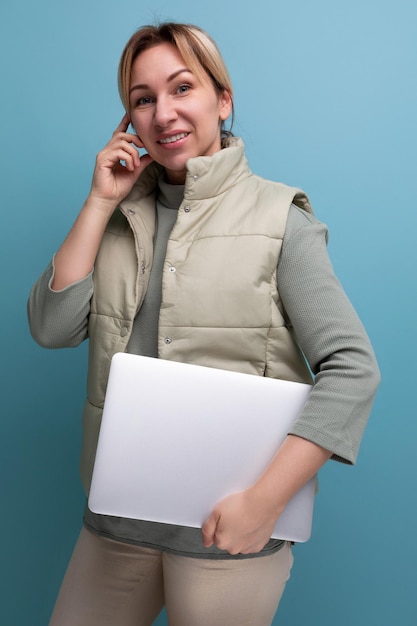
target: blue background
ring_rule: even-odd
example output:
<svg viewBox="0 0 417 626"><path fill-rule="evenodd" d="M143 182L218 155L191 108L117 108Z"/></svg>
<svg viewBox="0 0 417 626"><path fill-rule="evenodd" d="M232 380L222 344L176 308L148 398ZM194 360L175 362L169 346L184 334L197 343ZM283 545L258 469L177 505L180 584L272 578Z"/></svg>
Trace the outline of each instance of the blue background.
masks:
<svg viewBox="0 0 417 626"><path fill-rule="evenodd" d="M75 0L3 1L0 11L1 104L0 135L2 304L1 309L1 539L2 543L0 621L8 626L45 626L80 526L83 498L78 477L80 414L85 387L86 349L47 351L37 347L28 334L25 306L29 289L61 242L87 194L96 152L104 145L123 114L116 87L116 67L124 43L137 26L160 19L195 22L207 29L220 45L234 82L236 107L235 133L243 136L254 172L304 188L309 194L318 217L330 226L330 251L337 272L372 339L384 377L355 468L329 463L321 473L321 490L317 499L313 537L308 544L295 546L296 564L274 624L328 626L414 624L417 612L416 485L415 333L416 303L416 110L417 13L415 0L315 0L259 0L252 4L214 0L203 4L192 1ZM157 625L167 624L163 615Z"/></svg>

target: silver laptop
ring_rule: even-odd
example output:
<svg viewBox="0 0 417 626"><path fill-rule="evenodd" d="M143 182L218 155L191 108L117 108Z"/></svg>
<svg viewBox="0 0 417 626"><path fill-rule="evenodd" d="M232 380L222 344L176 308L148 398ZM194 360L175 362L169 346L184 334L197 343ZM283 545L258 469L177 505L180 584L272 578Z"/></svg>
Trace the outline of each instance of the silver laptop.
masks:
<svg viewBox="0 0 417 626"><path fill-rule="evenodd" d="M88 506L95 513L195 527L201 526L219 500L231 493L247 488L258 478L287 434L306 401L311 389L309 385L158 359L118 353L112 360ZM307 541L311 533L315 487L316 480L312 478L291 500L278 520L272 537L300 542Z"/></svg>

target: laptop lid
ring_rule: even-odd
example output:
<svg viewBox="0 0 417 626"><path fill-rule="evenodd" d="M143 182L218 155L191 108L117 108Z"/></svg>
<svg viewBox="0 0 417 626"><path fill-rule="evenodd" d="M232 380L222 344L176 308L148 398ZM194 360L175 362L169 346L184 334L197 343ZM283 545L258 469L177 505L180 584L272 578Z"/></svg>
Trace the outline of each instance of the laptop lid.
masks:
<svg viewBox="0 0 417 626"><path fill-rule="evenodd" d="M219 500L233 492L247 488L259 477L286 436L305 403L311 389L309 385L129 354L118 353L112 359L88 506L96 513L200 528ZM300 542L310 539L316 479L311 479L291 500L278 520L272 537Z"/></svg>

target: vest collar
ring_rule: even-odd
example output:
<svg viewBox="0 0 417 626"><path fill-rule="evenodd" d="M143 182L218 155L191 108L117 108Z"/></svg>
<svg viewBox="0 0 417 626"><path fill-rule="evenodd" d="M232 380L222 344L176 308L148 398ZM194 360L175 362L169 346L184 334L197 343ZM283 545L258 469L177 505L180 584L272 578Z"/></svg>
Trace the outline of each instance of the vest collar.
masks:
<svg viewBox="0 0 417 626"><path fill-rule="evenodd" d="M184 194L184 199L191 200L199 200L206 199L220 195L239 182L251 174L244 152L244 145L242 140L237 138L229 138L225 147L211 156L204 156L189 159L187 163L187 170Z"/></svg>
<svg viewBox="0 0 417 626"><path fill-rule="evenodd" d="M201 156L192 158L187 161L186 167L187 171L184 192L184 199L191 200L197 200L206 199L220 195L241 180L251 175L244 151L244 145L242 139L231 137L226 140L226 146L211 156ZM120 204L123 209L154 193L158 183L158 178L163 171L163 167L153 161L144 171L125 200Z"/></svg>

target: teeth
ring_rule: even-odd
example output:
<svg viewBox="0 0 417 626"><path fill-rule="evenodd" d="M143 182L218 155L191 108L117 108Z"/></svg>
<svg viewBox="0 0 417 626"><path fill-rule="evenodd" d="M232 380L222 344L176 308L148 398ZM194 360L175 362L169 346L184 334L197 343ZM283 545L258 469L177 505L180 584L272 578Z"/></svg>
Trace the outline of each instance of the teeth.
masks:
<svg viewBox="0 0 417 626"><path fill-rule="evenodd" d="M187 136L189 134L187 133L181 133L171 137L159 140L159 143L164 144L166 144L174 142L178 140Z"/></svg>

